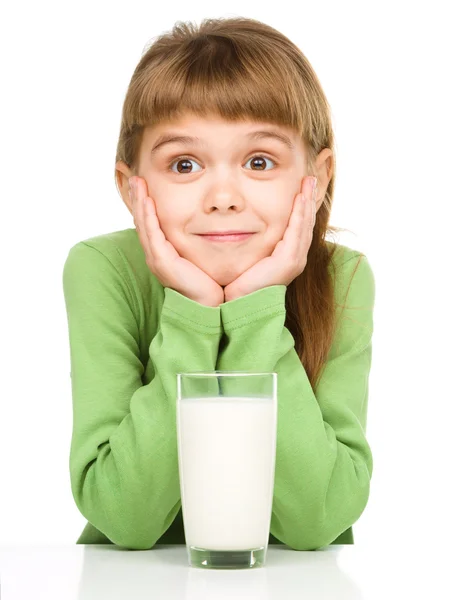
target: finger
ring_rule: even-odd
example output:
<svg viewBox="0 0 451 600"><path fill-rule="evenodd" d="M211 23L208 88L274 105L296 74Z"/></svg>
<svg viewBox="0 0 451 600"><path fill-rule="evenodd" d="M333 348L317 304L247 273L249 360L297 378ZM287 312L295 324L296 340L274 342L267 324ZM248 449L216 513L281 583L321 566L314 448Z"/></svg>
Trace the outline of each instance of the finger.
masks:
<svg viewBox="0 0 451 600"><path fill-rule="evenodd" d="M132 204L132 211L135 227L141 242L144 241L142 236L143 230L143 220L139 210L139 199L136 190L136 178L129 178L129 194Z"/></svg>
<svg viewBox="0 0 451 600"><path fill-rule="evenodd" d="M141 191L141 187L139 185L139 177L134 177L132 183L135 185L131 186L131 197L133 200L133 213L135 226L142 246L146 256L146 262L153 260L152 251L149 242L149 238L147 232L147 228Z"/></svg>
<svg viewBox="0 0 451 600"><path fill-rule="evenodd" d="M138 182L136 187L138 195L140 199L140 207L146 240L146 245L153 260L162 256L162 253L166 251L166 238L160 226L154 202L152 198L146 194L146 187L145 182Z"/></svg>
<svg viewBox="0 0 451 600"><path fill-rule="evenodd" d="M312 240L313 235L312 220L312 202L310 197L304 192L299 194L297 199L300 203L298 209L295 208L290 219L290 225L287 229L286 234L286 245L289 258L296 261L301 257L306 256Z"/></svg>
<svg viewBox="0 0 451 600"><path fill-rule="evenodd" d="M316 204L317 192L317 188L315 188L313 192L312 201L312 210L313 216L312 227L312 231L314 227L316 222Z"/></svg>
<svg viewBox="0 0 451 600"><path fill-rule="evenodd" d="M313 234L313 230L316 218L316 189L310 176L303 181L302 189L302 193L305 199L302 229L305 230L304 235Z"/></svg>
<svg viewBox="0 0 451 600"><path fill-rule="evenodd" d="M306 200L305 205L306 203L305 210L306 213L305 218L305 237L309 237L311 242L313 235L314 222L315 218L314 203L312 198L310 195Z"/></svg>
<svg viewBox="0 0 451 600"><path fill-rule="evenodd" d="M311 215L312 217L311 222L311 229L313 230L315 224L316 218L316 205L317 183L317 178L312 178L314 179L310 179L310 195Z"/></svg>
<svg viewBox="0 0 451 600"><path fill-rule="evenodd" d="M299 239L304 237L303 232L305 228L306 218L308 207L306 206L307 202L303 193L299 193L295 198L292 210L287 227L282 238L287 248L295 249L296 253L299 246Z"/></svg>
<svg viewBox="0 0 451 600"><path fill-rule="evenodd" d="M292 210L287 227L282 238L283 242L282 248L286 253L287 259L296 259L300 256L304 256L310 247L313 236L314 214L312 196L312 190L310 178L306 177L302 182L301 191L295 197Z"/></svg>

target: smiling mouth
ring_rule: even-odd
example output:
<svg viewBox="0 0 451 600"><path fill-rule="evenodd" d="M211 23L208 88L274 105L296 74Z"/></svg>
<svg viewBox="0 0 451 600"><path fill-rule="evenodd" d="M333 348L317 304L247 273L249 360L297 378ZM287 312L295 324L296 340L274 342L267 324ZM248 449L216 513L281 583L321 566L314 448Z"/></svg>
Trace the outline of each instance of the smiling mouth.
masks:
<svg viewBox="0 0 451 600"><path fill-rule="evenodd" d="M214 235L196 234L200 237L206 239L207 241L223 243L228 242L234 242L245 241L255 234L253 233L246 233L244 234L232 234Z"/></svg>

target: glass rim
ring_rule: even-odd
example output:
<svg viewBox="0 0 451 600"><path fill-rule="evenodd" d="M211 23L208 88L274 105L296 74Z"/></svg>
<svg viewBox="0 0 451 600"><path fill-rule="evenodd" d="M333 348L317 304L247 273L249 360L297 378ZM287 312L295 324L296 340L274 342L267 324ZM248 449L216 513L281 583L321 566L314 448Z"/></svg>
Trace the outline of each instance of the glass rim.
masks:
<svg viewBox="0 0 451 600"><path fill-rule="evenodd" d="M203 376L207 377L236 376L259 376L266 375L273 376L278 374L275 372L260 372L238 371L216 371L204 371L182 372L177 372L177 377L181 376L194 377L198 377Z"/></svg>

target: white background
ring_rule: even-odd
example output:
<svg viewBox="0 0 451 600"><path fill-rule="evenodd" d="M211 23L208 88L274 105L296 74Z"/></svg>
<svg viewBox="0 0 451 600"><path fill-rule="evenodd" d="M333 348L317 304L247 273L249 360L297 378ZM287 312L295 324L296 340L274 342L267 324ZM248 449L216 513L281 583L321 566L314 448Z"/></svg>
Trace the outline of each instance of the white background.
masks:
<svg viewBox="0 0 451 600"><path fill-rule="evenodd" d="M62 286L62 269L70 247L82 239L135 226L114 185L114 162L123 100L133 71L149 41L181 20L201 21L205 17L245 16L260 19L285 33L304 52L318 74L332 108L337 142L337 182L331 224L352 230L337 240L367 254L377 282L367 435L375 458L369 503L353 529L356 545L410 545L416 543L437 553L448 544L450 529L450 395L448 377L450 370L449 224L450 208L450 46L444 2L257 2L229 1L222 12L206 2L45 2L9 3L4 13L1 43L1 156L2 176L1 285L0 544L74 544L86 523L71 495L69 469L72 411L68 332Z"/></svg>

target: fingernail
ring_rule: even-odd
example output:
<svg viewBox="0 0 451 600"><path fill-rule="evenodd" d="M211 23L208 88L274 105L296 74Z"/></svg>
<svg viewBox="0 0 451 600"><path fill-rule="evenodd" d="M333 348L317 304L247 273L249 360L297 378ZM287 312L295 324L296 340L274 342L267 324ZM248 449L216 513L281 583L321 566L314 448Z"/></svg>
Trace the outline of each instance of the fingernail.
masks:
<svg viewBox="0 0 451 600"><path fill-rule="evenodd" d="M317 179L316 177L312 177L311 180L312 187L312 191L314 191L316 189L317 185Z"/></svg>
<svg viewBox="0 0 451 600"><path fill-rule="evenodd" d="M129 178L128 182L131 189L134 190L135 186L135 183L132 177L130 178Z"/></svg>

